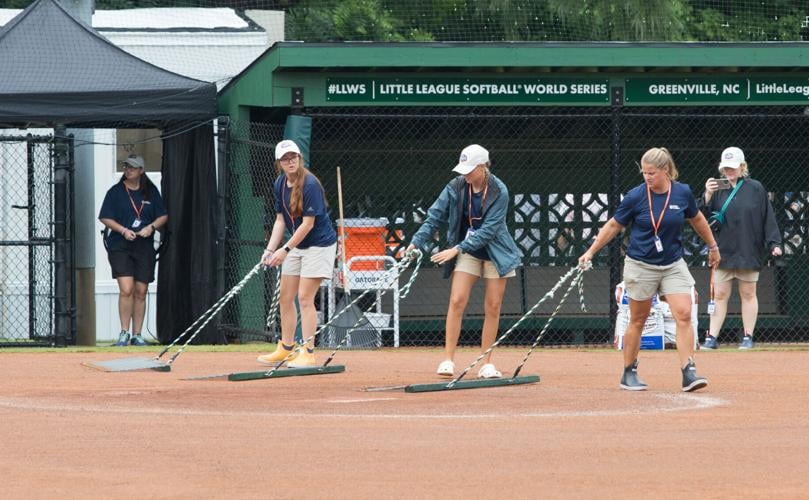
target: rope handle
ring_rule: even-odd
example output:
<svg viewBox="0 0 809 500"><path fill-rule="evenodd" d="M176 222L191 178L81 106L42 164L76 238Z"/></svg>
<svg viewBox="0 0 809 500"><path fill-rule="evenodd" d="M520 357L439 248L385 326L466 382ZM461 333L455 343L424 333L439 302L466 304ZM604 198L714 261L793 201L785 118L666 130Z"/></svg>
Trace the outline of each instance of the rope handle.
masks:
<svg viewBox="0 0 809 500"><path fill-rule="evenodd" d="M506 338L546 300L553 297L554 293L567 281L573 276L581 276L584 271L581 267L577 266L572 268L537 302L520 318L500 337L487 349L482 353L468 366L464 369L460 375L448 383L446 387L449 389L455 386L465 375ZM559 305L553 313L547 324L546 322L546 327L558 311L561 304L567 296L570 290L577 281L574 279L568 289ZM540 341L538 337L534 345ZM519 371L522 365L518 366ZM524 364L528 356L523 361ZM528 355L530 356L530 350Z"/></svg>
<svg viewBox="0 0 809 500"><path fill-rule="evenodd" d="M376 290L370 287L340 310L309 337L305 339L297 348L291 351L286 356L279 364L269 370L265 373L265 377L270 377L282 367L294 358L297 354L302 352L306 345L320 334L323 330L329 326L346 311L348 310L369 293ZM403 259L390 269L385 271L373 284L379 284L384 283L393 278L394 272L397 277L409 264L414 259L420 262L422 254L416 249L406 253ZM410 281L415 281L412 277Z"/></svg>

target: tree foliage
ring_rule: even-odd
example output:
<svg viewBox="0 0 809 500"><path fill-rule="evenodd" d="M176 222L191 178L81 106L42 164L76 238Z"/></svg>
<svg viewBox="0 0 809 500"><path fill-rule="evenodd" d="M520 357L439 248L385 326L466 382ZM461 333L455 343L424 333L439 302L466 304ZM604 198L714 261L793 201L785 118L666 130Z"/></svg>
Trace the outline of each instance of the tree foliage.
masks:
<svg viewBox="0 0 809 500"><path fill-rule="evenodd" d="M801 0L324 0L96 0L96 9L120 9L154 7L230 7L238 10L253 9L286 10L286 39L314 42L331 41L615 41L793 41L809 36L809 2ZM1 8L24 8L34 0L0 0Z"/></svg>

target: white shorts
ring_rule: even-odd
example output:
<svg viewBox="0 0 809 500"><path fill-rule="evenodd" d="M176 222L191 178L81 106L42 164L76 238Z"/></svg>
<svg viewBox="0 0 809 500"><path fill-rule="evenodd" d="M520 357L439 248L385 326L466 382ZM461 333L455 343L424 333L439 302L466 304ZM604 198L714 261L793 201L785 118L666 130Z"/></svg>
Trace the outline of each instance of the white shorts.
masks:
<svg viewBox="0 0 809 500"><path fill-rule="evenodd" d="M282 274L298 276L305 278L331 278L335 263L336 251L337 245L335 243L326 247L320 247L314 246L304 249L293 248L282 263Z"/></svg>

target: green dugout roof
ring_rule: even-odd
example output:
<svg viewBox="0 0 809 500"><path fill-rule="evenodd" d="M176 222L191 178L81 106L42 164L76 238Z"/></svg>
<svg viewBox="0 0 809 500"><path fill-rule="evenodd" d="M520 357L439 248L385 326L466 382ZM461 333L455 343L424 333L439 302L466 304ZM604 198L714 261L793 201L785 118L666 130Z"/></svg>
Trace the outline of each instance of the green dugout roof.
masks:
<svg viewBox="0 0 809 500"><path fill-rule="evenodd" d="M726 43L633 43L613 42L591 43L552 42L538 43L384 43L362 42L330 43L279 42L274 45L219 92L219 112L235 117L247 107L406 105L610 105L609 93L616 88L624 89L623 98L626 105L797 104L809 103L809 42Z"/></svg>

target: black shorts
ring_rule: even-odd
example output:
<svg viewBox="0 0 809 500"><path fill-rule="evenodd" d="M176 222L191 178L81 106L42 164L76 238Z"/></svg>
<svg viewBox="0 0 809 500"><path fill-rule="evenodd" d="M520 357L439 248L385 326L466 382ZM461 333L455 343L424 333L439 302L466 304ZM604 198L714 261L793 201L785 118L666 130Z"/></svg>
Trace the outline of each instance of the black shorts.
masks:
<svg viewBox="0 0 809 500"><path fill-rule="evenodd" d="M152 240L147 240L139 239L134 242L127 242L118 249L114 250L108 252L108 258L111 268L113 278L124 277L133 277L136 282L146 283L150 283L154 281L154 274L156 262L156 255Z"/></svg>

